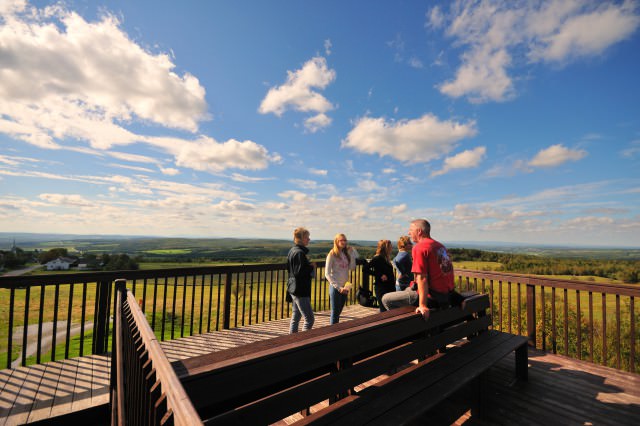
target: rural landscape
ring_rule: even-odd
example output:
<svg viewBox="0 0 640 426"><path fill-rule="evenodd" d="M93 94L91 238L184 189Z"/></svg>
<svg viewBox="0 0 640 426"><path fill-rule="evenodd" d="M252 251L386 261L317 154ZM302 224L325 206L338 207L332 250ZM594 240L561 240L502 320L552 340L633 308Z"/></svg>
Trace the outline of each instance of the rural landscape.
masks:
<svg viewBox="0 0 640 426"><path fill-rule="evenodd" d="M562 0L300 1L0 0L0 426L37 425L353 425L640 425L640 0Z"/></svg>

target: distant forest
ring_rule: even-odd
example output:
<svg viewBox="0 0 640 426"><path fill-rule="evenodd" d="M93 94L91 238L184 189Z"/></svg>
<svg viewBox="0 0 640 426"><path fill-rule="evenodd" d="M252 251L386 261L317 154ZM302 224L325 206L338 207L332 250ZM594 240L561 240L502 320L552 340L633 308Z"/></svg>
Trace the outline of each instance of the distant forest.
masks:
<svg viewBox="0 0 640 426"><path fill-rule="evenodd" d="M52 236L44 236L40 239L34 237L16 240L17 249L12 250L13 240L6 234L0 234L0 267L15 268L27 263L50 258L42 253L59 252L52 249L63 249L67 255L92 259L108 260L112 263L130 258L137 263L154 262L203 263L207 262L258 263L284 263L292 243L286 240L217 238L211 239L177 238L87 237L72 236L57 239ZM538 247L513 247L462 248L451 245L449 250L454 262L472 261L483 262L493 262L500 265L492 265L493 270L542 275L555 275L594 276L620 280L629 283L640 282L640 249L593 249ZM314 239L309 247L311 260L324 260L332 245L331 241ZM371 241L350 241L363 258L371 258L375 253L376 243Z"/></svg>
<svg viewBox="0 0 640 426"><path fill-rule="evenodd" d="M569 257L553 256L542 256L492 252L475 249L453 248L449 250L454 262L469 261L498 262L502 265L496 269L500 271L540 275L553 275L596 276L620 280L626 283L638 283L640 279L640 260L597 259Z"/></svg>

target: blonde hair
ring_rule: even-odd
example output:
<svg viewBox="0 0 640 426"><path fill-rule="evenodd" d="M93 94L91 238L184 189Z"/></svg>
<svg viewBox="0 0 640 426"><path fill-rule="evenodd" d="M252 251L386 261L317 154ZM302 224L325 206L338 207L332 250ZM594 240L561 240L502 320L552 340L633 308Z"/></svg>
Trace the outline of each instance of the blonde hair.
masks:
<svg viewBox="0 0 640 426"><path fill-rule="evenodd" d="M402 251L408 251L408 248L412 246L412 243L409 237L405 235L400 237L397 244L398 249Z"/></svg>
<svg viewBox="0 0 640 426"><path fill-rule="evenodd" d="M375 255L383 255L387 261L389 261L392 249L392 246L390 240L379 240L376 251Z"/></svg>
<svg viewBox="0 0 640 426"><path fill-rule="evenodd" d="M293 240L295 244L301 244L304 237L310 235L310 233L306 228L302 227L297 227L293 232Z"/></svg>
<svg viewBox="0 0 640 426"><path fill-rule="evenodd" d="M338 245L338 241L343 238L347 240L346 236L341 233L339 233L334 236L333 243L333 247L330 252L333 256L338 257L339 257L341 251ZM350 262L351 260L349 253L348 246L347 244L342 252L346 255L348 261Z"/></svg>

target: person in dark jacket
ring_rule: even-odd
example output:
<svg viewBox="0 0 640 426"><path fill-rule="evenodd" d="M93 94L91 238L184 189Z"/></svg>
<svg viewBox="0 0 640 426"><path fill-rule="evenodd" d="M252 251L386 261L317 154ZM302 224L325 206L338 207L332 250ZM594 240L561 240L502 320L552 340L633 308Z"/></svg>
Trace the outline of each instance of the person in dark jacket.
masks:
<svg viewBox="0 0 640 426"><path fill-rule="evenodd" d="M311 281L315 274L316 265L308 259L307 255L309 251L307 247L310 241L310 232L302 226L294 230L293 235L295 244L290 250L288 254L287 260L289 275L287 290L291 297L292 301L292 314L290 324L290 333L297 333L301 317L304 317L303 331L311 329L314 323L314 315L311 303Z"/></svg>
<svg viewBox="0 0 640 426"><path fill-rule="evenodd" d="M395 280L393 267L390 261L392 246L390 240L379 240L376 253L369 263L370 272L374 277L374 285L375 293L379 303L380 312L383 312L387 310L381 302L384 294L395 291Z"/></svg>

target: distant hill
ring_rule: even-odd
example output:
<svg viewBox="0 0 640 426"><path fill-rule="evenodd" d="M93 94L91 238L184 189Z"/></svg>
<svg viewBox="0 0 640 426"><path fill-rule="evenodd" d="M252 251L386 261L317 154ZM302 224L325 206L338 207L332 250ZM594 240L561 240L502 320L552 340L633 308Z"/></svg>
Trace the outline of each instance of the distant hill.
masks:
<svg viewBox="0 0 640 426"><path fill-rule="evenodd" d="M205 258L215 260L245 261L259 259L281 260L286 254L291 245L291 240L275 239L225 238L174 238L147 236L51 234L0 232L0 250L9 250L15 240L17 246L25 250L41 249L46 250L57 247L65 247L71 252L94 253L126 253L133 256L142 256L149 259L160 258L172 258L178 260ZM640 248L621 248L532 245L496 242L444 242L449 248L471 248L491 252L533 255L543 257L636 260L640 260ZM314 240L309 248L313 259L324 258L333 243L329 240ZM365 257L371 257L375 251L377 241L350 241Z"/></svg>

